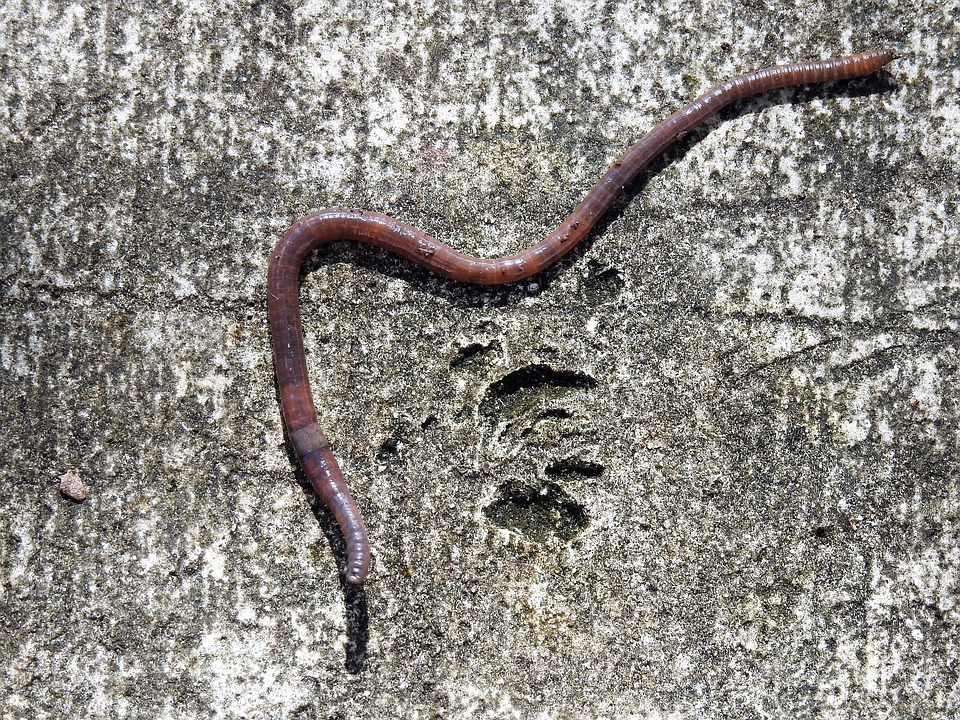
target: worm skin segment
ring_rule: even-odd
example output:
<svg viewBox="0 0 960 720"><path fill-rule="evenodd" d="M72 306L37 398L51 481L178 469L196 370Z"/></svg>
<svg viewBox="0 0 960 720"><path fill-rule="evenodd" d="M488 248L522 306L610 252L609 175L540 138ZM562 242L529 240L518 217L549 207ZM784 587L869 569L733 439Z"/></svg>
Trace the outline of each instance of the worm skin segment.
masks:
<svg viewBox="0 0 960 720"><path fill-rule="evenodd" d="M734 101L774 89L855 78L875 72L896 57L891 49L877 49L834 59L775 66L751 72L720 83L664 120L639 142L631 147L610 167L568 217L545 238L519 254L491 259L478 258L458 251L403 222L381 214L355 209L328 209L310 214L293 223L276 245L268 271L268 306L275 368L287 434L305 476L336 519L346 543L347 555L345 578L348 583L361 584L370 569L370 547L364 524L327 440L318 425L305 360L299 304L298 281L302 261L319 246L334 241L356 241L391 252L454 281L490 285L512 283L538 273L569 253L590 231L628 184L653 160L679 139Z"/></svg>

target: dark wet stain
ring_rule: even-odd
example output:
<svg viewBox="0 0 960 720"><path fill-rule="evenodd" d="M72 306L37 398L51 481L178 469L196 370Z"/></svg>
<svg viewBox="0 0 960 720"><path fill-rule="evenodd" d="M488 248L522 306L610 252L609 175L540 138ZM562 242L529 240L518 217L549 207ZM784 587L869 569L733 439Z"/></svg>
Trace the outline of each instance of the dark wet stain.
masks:
<svg viewBox="0 0 960 720"><path fill-rule="evenodd" d="M603 465L573 457L559 460L547 466L546 471L547 475L563 477L567 476L598 477L604 472L605 468Z"/></svg>
<svg viewBox="0 0 960 720"><path fill-rule="evenodd" d="M376 456L377 460L384 463L391 462L396 462L400 460L399 445L400 439L396 437L388 437L379 446Z"/></svg>
<svg viewBox="0 0 960 720"><path fill-rule="evenodd" d="M484 509L484 513L491 522L499 527L519 533L536 542L541 542L552 536L565 541L570 540L588 525L588 516L583 506L578 503L556 483L546 483L536 488L516 482L508 482L501 485L493 502Z"/></svg>
<svg viewBox="0 0 960 720"><path fill-rule="evenodd" d="M554 369L545 364L534 364L516 370L490 385L480 405L480 413L485 416L503 419L517 417L535 408L541 407L541 417L549 413L564 413L553 417L570 417L570 411L562 407L543 407L553 404L561 404L566 397L579 390L596 387L596 380L590 376L580 372Z"/></svg>
<svg viewBox="0 0 960 720"><path fill-rule="evenodd" d="M492 341L487 343L470 343L458 349L455 355L448 365L451 369L466 365L479 364L483 362L485 356L500 349L500 344L496 341Z"/></svg>
<svg viewBox="0 0 960 720"><path fill-rule="evenodd" d="M620 273L616 268L602 268L596 261L588 264L588 272L581 285L586 304L593 307L614 301L620 296L624 283Z"/></svg>

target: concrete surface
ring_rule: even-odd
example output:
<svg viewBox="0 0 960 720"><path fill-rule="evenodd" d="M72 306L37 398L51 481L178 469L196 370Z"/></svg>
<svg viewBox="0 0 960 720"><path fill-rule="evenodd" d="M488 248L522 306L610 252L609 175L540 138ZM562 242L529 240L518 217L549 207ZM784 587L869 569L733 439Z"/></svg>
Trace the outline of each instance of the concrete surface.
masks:
<svg viewBox="0 0 960 720"><path fill-rule="evenodd" d="M960 148L958 2L751 4L526 3L10 2L0 7L0 289L3 492L0 496L0 718L953 718L959 704L960 254L956 157ZM375 569L363 592L344 592L337 577L338 536L299 481L284 442L265 325L265 269L272 244L296 217L313 208L346 204L393 214L466 251L489 256L521 250L563 217L610 161L662 117L718 80L775 62L828 57L889 43L904 54L888 71L860 81L772 93L732 108L658 162L573 257L523 286L483 290L443 281L398 259L343 244L317 254L303 280L305 323L318 408L371 530ZM81 478L89 497L79 504L58 491L64 474Z"/></svg>

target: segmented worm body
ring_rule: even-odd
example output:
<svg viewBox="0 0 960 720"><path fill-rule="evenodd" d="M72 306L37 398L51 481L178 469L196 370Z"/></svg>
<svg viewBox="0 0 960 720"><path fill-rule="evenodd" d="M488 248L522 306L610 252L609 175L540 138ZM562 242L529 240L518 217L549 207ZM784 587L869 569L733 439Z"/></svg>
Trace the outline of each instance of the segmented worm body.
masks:
<svg viewBox="0 0 960 720"><path fill-rule="evenodd" d="M544 239L519 254L486 260L459 252L411 226L379 213L348 209L327 209L304 216L289 228L275 247L268 270L268 304L275 368L287 433L305 476L336 519L346 542L345 580L355 585L363 582L370 568L370 548L363 520L348 489L328 441L318 425L307 372L299 307L298 279L302 262L319 245L340 240L356 241L387 250L455 281L480 284L504 284L519 281L545 269L574 248L612 205L619 193L652 161L677 140L734 101L774 89L853 78L871 73L895 59L892 49L879 49L829 60L775 66L748 73L719 84L657 125L645 138L630 148L610 167L571 214Z"/></svg>

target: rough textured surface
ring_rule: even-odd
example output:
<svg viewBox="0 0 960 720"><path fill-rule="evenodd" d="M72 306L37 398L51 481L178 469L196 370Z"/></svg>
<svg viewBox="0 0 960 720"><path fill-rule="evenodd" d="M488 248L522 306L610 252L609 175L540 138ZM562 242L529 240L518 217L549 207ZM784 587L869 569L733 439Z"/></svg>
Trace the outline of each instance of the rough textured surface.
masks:
<svg viewBox="0 0 960 720"><path fill-rule="evenodd" d="M959 704L960 430L960 243L956 162L960 146L958 2L768 3L569 3L129 2L5 2L0 10L0 379L4 492L0 501L0 718L306 718L392 717L950 718ZM293 218L317 206L357 205L396 215L459 247L486 256L519 250L557 223L612 158L671 110L724 77L776 62L836 55L889 43L907 55L871 80L775 93L737 106L668 154L573 258L521 287L485 291L442 281L395 259L346 245L320 253L303 279L305 322L319 412L368 521L376 556L366 591L345 594L338 582L329 517L312 512L284 445L265 324L265 270L271 245ZM90 492L82 505L60 496L58 478L73 471Z"/></svg>

